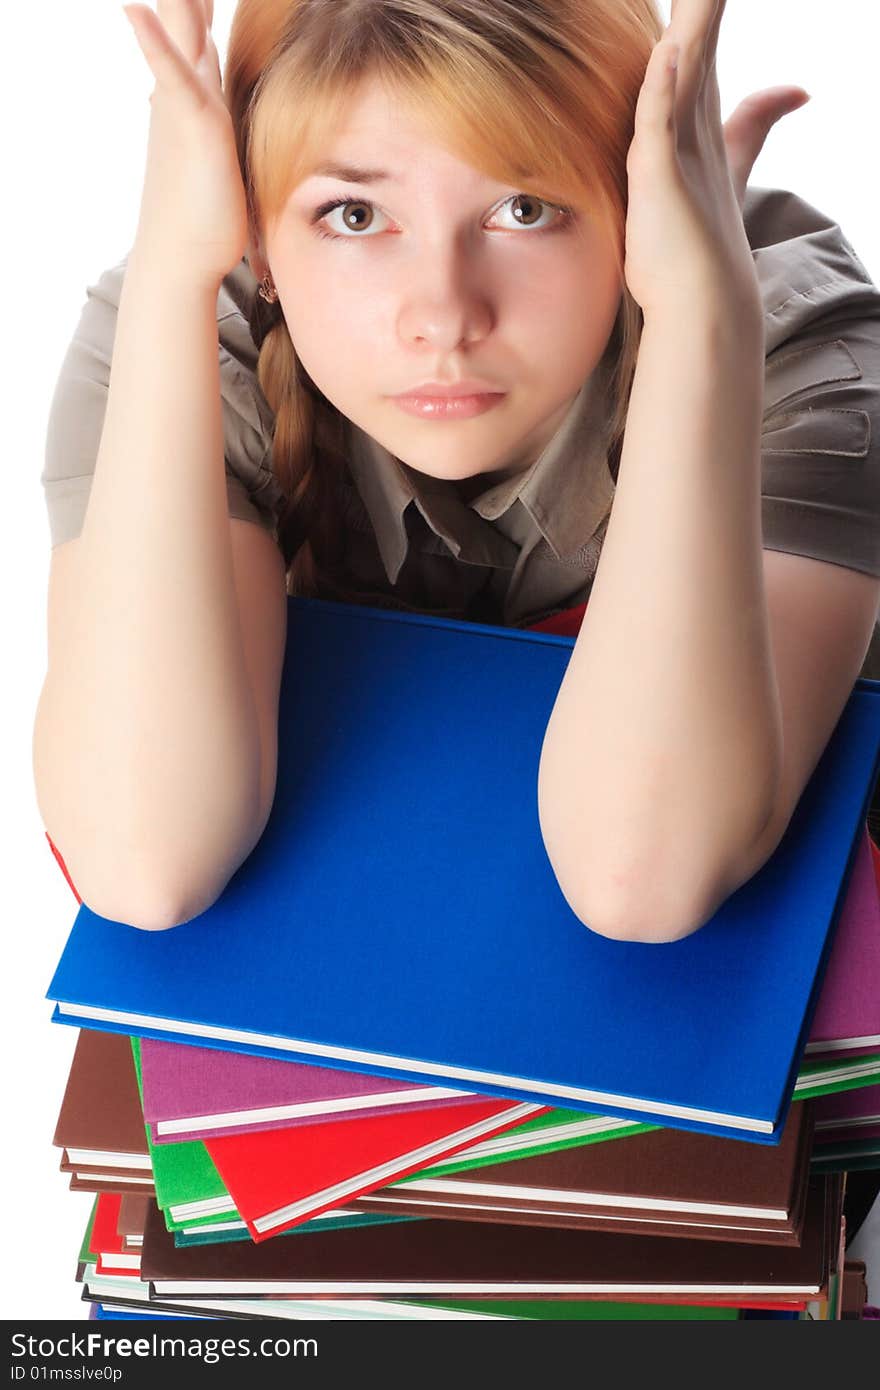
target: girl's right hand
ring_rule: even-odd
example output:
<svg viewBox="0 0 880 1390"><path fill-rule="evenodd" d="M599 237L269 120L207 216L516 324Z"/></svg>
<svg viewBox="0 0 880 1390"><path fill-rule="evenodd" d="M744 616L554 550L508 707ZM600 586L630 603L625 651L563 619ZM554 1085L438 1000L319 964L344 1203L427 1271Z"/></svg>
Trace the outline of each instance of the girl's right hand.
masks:
<svg viewBox="0 0 880 1390"><path fill-rule="evenodd" d="M123 7L156 81L152 95L146 170L134 250L160 263L174 278L216 289L226 274L241 260L248 243L247 205L230 114L223 98L220 67L211 32L214 0L156 0L158 14L143 3Z"/></svg>

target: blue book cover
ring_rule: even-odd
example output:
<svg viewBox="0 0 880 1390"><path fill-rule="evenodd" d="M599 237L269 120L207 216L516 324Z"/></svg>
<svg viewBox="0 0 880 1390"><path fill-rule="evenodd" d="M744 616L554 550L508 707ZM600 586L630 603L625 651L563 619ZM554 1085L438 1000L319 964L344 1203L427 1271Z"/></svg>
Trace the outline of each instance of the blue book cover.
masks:
<svg viewBox="0 0 880 1390"><path fill-rule="evenodd" d="M537 812L537 774L544 733L575 639L317 600L291 598L279 722L279 764L275 805L262 839L210 910L167 932L145 932L80 909L48 992L58 1021L437 1083L438 1077L463 1089L775 1143L787 1112L822 972L875 779L880 741L880 682L858 680L777 852L695 935L662 945L610 941L588 930L566 904L545 852Z"/></svg>

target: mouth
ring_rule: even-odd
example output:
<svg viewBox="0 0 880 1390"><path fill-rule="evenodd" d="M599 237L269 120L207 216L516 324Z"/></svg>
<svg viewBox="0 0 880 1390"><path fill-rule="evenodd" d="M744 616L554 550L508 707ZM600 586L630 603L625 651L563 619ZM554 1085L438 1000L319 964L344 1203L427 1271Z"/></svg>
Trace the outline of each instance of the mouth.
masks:
<svg viewBox="0 0 880 1390"><path fill-rule="evenodd" d="M405 413L427 420L447 420L464 419L485 413L499 404L506 396L506 392L483 392L453 395L438 395L415 393L390 397L395 405Z"/></svg>

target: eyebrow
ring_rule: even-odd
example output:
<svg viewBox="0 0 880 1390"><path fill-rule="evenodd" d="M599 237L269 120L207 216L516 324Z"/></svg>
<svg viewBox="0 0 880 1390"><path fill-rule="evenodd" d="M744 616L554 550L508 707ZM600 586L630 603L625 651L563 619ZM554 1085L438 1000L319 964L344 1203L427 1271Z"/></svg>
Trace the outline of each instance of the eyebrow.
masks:
<svg viewBox="0 0 880 1390"><path fill-rule="evenodd" d="M324 176L338 179L347 182L362 184L370 184L384 182L400 182L398 177L383 170L336 163L327 163L321 165L314 170L311 177Z"/></svg>

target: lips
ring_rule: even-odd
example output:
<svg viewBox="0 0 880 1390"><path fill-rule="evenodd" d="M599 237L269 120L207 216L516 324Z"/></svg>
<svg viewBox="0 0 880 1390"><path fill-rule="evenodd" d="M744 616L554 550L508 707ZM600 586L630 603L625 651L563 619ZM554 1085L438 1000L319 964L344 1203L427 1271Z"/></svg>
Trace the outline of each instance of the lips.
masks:
<svg viewBox="0 0 880 1390"><path fill-rule="evenodd" d="M468 379L453 383L425 382L396 394L398 398L426 398L453 399L490 394L504 394L503 389L493 383L480 379Z"/></svg>
<svg viewBox="0 0 880 1390"><path fill-rule="evenodd" d="M396 407L404 413L426 420L441 421L465 420L497 408L506 397L506 393L482 391L476 394L458 395L402 395L391 398Z"/></svg>

